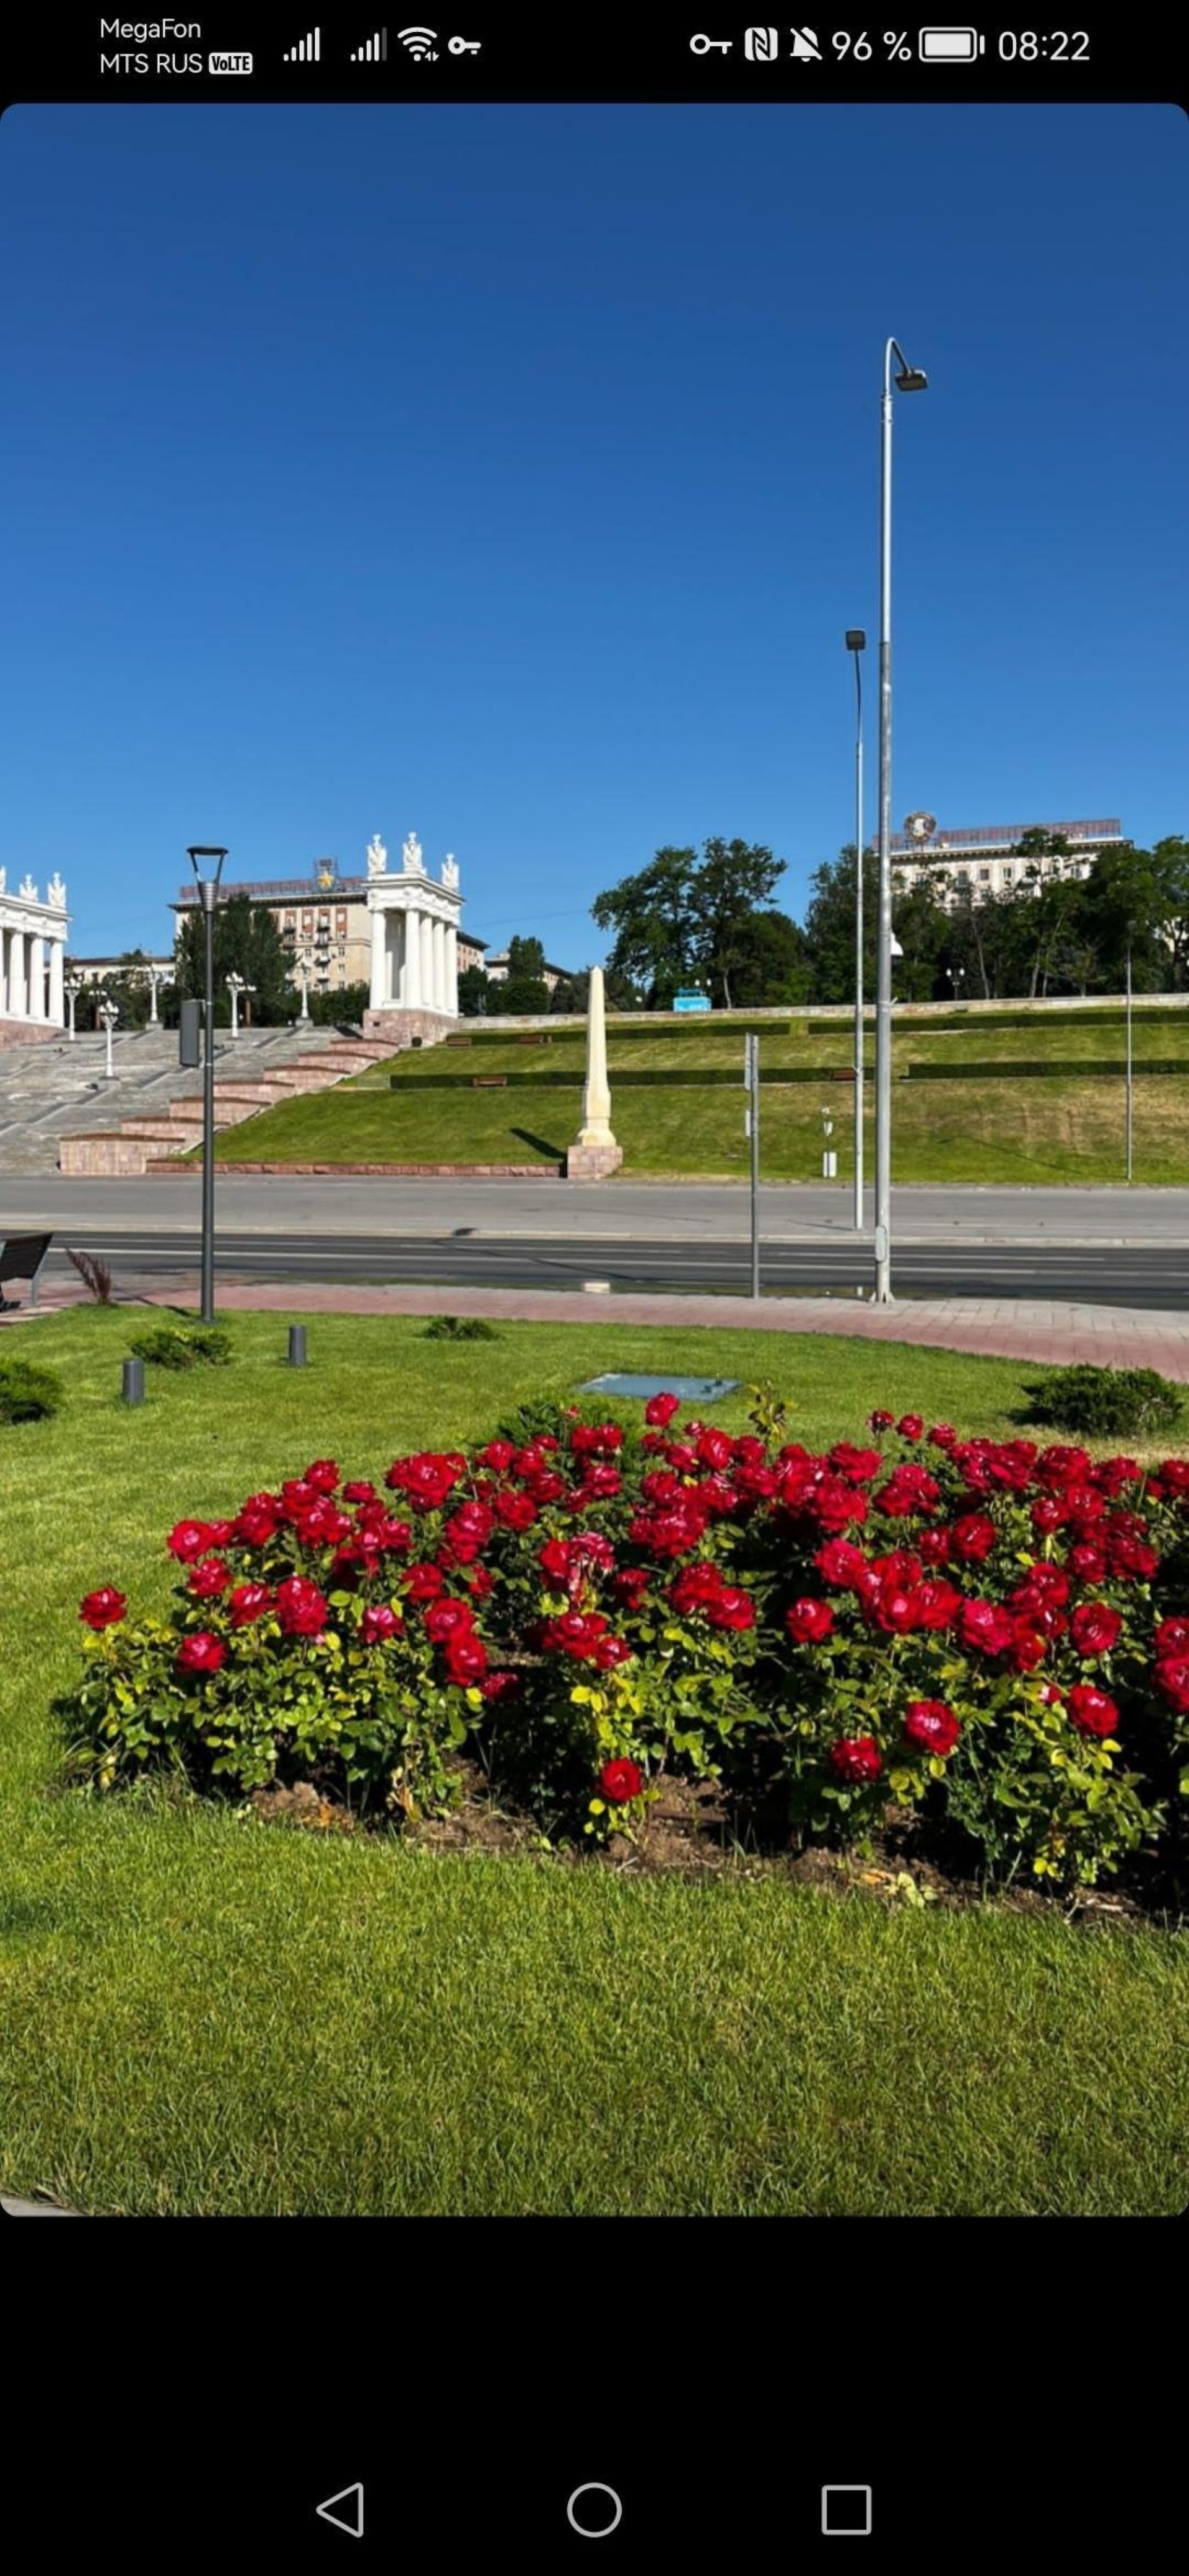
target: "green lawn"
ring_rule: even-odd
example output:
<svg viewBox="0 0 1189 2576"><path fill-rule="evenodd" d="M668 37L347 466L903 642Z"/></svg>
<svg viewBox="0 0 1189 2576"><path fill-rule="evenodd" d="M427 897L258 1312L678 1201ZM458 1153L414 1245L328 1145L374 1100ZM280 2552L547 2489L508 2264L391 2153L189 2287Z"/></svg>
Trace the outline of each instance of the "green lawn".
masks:
<svg viewBox="0 0 1189 2576"><path fill-rule="evenodd" d="M1107 1010L1017 1025L1010 1017L924 1020L897 1015L894 1044L894 1179L1032 1185L1121 1182L1125 1177L1123 1078L1062 1072L1020 1081L912 1081L913 1069L991 1060L1013 1065L1113 1061L1123 1056L1122 1014ZM292 1101L222 1133L216 1150L224 1161L559 1163L580 1125L585 1039L573 1028L532 1046L484 1029L471 1044L410 1051L401 1057L393 1087L388 1068ZM616 1076L710 1069L742 1076L743 1022L608 1031L613 1123L624 1152L623 1176L745 1177L748 1167L742 1084L634 1086ZM823 1081L764 1083L761 1108L761 1170L771 1180L808 1181L821 1177L822 1106L832 1111L840 1187L852 1172L853 1094L830 1076L851 1062L851 1025L838 1020L778 1022L761 1034L761 1065L768 1076L814 1067ZM1189 1183L1189 1012L1136 1011L1135 1020L1134 1178L1152 1184ZM474 1089L471 1078L512 1072L533 1078L503 1090ZM1143 1074L1152 1057L1184 1061L1184 1074ZM873 1098L867 1083L868 1168L874 1153ZM457 1087L439 1088L444 1075L458 1075ZM873 1028L868 1030L868 1070L873 1060Z"/></svg>
<svg viewBox="0 0 1189 2576"><path fill-rule="evenodd" d="M0 1481L0 1732L5 1859L0 1887L0 2187L98 2211L237 2213L1159 2213L1184 2202L1189 1947L1174 1933L1089 1930L1004 1909L888 1914L874 1898L828 1899L766 1876L632 1881L550 1860L434 1857L381 1839L302 1838L226 1813L60 1794L49 1699L78 1669L77 1598L101 1580L163 1605L171 1571L161 1540L177 1516L218 1511L322 1453L373 1476L400 1448L465 1440L528 1394L565 1391L610 1365L772 1378L798 1401L797 1434L812 1443L855 1432L873 1401L1003 1432L1019 1399L1019 1369L943 1353L728 1333L509 1324L494 1345L425 1345L417 1319L311 1318L309 1369L285 1368L286 1317L233 1317L234 1367L189 1379L151 1375L144 1411L125 1411L115 1392L133 1318L87 1308L37 1325L27 1347L67 1373L71 1403L56 1422L0 1433L8 1473ZM734 1398L715 1417L738 1428L744 1407Z"/></svg>

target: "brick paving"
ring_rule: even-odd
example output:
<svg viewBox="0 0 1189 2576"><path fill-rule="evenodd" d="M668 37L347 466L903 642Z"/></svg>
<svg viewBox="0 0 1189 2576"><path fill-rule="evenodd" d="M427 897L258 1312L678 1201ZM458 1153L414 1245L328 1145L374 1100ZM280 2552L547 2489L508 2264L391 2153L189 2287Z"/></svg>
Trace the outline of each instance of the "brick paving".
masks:
<svg viewBox="0 0 1189 2576"><path fill-rule="evenodd" d="M828 1334L1030 1361L1155 1368L1168 1379L1189 1383L1189 1314L1040 1300L977 1298L903 1300L878 1308L855 1299L712 1296L427 1286L381 1287L332 1282L301 1284L229 1280L216 1283L216 1302L220 1313L259 1312L316 1317L319 1313L432 1316L446 1313L499 1319ZM165 1278L159 1273L124 1282L116 1304L197 1309L200 1290L197 1270ZM54 1280L43 1287L37 1312L47 1315L88 1301L71 1283ZM0 1315L0 1328L36 1319L24 1303L17 1312Z"/></svg>

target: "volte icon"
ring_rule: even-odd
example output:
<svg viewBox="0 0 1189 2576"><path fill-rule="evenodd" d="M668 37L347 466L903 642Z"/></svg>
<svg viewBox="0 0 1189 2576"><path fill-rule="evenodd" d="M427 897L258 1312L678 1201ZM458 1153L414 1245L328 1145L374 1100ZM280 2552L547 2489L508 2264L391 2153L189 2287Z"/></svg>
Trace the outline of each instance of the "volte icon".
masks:
<svg viewBox="0 0 1189 2576"><path fill-rule="evenodd" d="M362 2538L364 2531L364 2489L361 2482L356 2482L319 2503L315 2509L316 2515L351 2536Z"/></svg>

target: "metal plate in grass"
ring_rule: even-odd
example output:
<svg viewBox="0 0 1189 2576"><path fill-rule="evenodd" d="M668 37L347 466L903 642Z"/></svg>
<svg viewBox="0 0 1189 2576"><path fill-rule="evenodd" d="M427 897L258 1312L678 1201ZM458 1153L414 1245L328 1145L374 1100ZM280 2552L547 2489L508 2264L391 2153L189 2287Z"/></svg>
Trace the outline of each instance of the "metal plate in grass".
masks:
<svg viewBox="0 0 1189 2576"><path fill-rule="evenodd" d="M685 1402L712 1403L738 1389L740 1381L732 1380L666 1376L661 1377L630 1374L605 1374L583 1384L579 1391L647 1400L656 1394L671 1393Z"/></svg>

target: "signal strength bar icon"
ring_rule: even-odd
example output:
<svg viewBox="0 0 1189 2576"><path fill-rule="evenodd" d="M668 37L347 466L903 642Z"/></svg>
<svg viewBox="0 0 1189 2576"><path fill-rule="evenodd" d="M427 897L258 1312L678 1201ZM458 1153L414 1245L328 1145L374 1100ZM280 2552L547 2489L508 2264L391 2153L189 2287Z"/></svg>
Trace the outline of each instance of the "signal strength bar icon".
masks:
<svg viewBox="0 0 1189 2576"><path fill-rule="evenodd" d="M284 62L315 63L320 61L320 28L315 28L305 36L292 48L283 55Z"/></svg>
<svg viewBox="0 0 1189 2576"><path fill-rule="evenodd" d="M351 62L386 62L388 55L388 32L385 27L374 33L363 45L351 53L350 58Z"/></svg>

